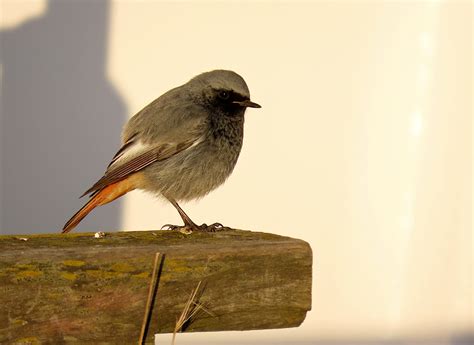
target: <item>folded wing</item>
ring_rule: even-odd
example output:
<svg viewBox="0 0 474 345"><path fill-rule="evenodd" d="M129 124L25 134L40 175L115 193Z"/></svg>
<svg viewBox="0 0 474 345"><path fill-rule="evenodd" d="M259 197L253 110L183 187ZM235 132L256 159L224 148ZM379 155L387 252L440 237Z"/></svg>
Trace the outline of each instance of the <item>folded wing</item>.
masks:
<svg viewBox="0 0 474 345"><path fill-rule="evenodd" d="M99 191L109 185L125 179L130 175L156 162L165 160L178 153L198 144L200 142L199 138L195 138L177 143L162 143L158 145L153 145L143 144L136 136L130 140L126 142L114 157L112 161L109 165L103 177L99 180L80 197L89 194L92 196Z"/></svg>

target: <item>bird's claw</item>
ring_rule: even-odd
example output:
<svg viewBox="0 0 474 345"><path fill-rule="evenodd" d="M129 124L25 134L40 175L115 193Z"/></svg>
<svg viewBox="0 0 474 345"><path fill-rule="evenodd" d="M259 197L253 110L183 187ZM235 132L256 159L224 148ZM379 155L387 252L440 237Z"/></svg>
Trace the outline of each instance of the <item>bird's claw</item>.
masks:
<svg viewBox="0 0 474 345"><path fill-rule="evenodd" d="M166 224L162 226L161 229L162 230L174 230L180 226L170 224Z"/></svg>
<svg viewBox="0 0 474 345"><path fill-rule="evenodd" d="M221 223L214 223L210 225L203 224L200 226L198 231L207 232L215 232L229 230L231 229L228 227L223 226Z"/></svg>
<svg viewBox="0 0 474 345"><path fill-rule="evenodd" d="M170 224L166 224L161 227L161 230L176 231L188 235L192 233L194 231L188 226L179 226Z"/></svg>
<svg viewBox="0 0 474 345"><path fill-rule="evenodd" d="M220 223L214 223L210 225L208 225L204 223L205 224L199 225L201 226L196 225L192 226L187 225L181 226L169 224L166 224L161 227L161 230L177 231L182 233L185 234L190 234L195 231L196 232L214 232L230 230L230 228L224 226Z"/></svg>

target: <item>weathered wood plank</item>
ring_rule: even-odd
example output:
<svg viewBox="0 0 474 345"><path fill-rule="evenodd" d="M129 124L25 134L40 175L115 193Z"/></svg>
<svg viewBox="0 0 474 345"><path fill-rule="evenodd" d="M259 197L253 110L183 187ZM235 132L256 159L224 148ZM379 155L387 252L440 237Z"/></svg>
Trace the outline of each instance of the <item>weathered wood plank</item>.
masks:
<svg viewBox="0 0 474 345"><path fill-rule="evenodd" d="M170 231L121 232L108 234L105 238L95 239L92 233L56 235L0 236L0 343L30 343L132 344L137 342L144 312L155 252L164 253L147 339L151 343L154 333L172 332L175 324L189 295L200 280L205 287L199 302L205 303L214 316L202 312L185 331L243 330L294 327L300 325L311 306L311 274L312 256L310 246L304 241L265 233L232 230L214 233L195 233L188 235ZM25 242L20 237L29 238Z"/></svg>

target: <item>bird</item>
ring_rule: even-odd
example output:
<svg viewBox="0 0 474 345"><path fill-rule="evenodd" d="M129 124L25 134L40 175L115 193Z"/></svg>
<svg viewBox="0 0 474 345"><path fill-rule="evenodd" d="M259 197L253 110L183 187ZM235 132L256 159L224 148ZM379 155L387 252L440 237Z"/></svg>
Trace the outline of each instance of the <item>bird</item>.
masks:
<svg viewBox="0 0 474 345"><path fill-rule="evenodd" d="M201 198L225 182L232 172L235 166L242 148L244 132L244 117L247 108L262 108L259 104L251 101L249 89L244 79L234 71L219 69L197 75L184 84L168 91L150 103L128 120L122 131L122 145L107 167L103 176L81 196L89 195L90 199L63 227L62 234L72 230L95 208L109 203L135 189L146 191L167 200L175 207L185 224L181 226L166 224L166 228L187 233L195 231L216 231L224 227L220 223L196 225L178 203Z"/></svg>

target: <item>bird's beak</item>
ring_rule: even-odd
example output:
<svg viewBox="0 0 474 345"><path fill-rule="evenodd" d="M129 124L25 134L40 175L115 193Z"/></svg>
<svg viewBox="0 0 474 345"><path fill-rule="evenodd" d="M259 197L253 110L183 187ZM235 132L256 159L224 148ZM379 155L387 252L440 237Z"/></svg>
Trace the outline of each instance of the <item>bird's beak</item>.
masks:
<svg viewBox="0 0 474 345"><path fill-rule="evenodd" d="M260 105L249 100L245 100L241 101L235 101L231 103L238 104L239 106L246 107L257 108L261 108L261 106Z"/></svg>

